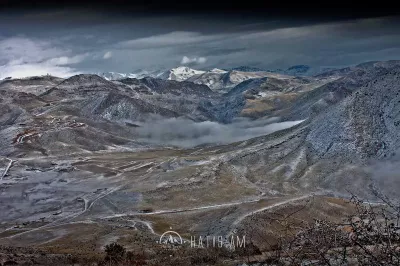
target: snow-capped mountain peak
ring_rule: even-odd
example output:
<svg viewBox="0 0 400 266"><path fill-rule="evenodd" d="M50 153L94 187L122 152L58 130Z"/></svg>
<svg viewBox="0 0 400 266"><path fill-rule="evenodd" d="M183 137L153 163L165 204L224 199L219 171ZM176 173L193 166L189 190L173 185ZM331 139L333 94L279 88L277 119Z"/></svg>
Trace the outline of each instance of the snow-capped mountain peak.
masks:
<svg viewBox="0 0 400 266"><path fill-rule="evenodd" d="M133 74L129 73L125 73L111 72L106 72L102 73L99 73L97 74L107 80L115 80L127 78L134 78Z"/></svg>
<svg viewBox="0 0 400 266"><path fill-rule="evenodd" d="M228 73L226 72L228 71L224 70L218 68L214 68L212 69L208 72L217 73Z"/></svg>
<svg viewBox="0 0 400 266"><path fill-rule="evenodd" d="M139 70L129 73L108 72L101 73L96 74L100 76L107 80L118 80L128 78L132 78L141 79L145 77L151 77L156 78L163 74L163 72L161 71L148 71L139 69Z"/></svg>
<svg viewBox="0 0 400 266"><path fill-rule="evenodd" d="M182 66L178 66L180 67L173 68L167 71L163 74L162 73L161 78L169 80L183 81L193 76L198 75L205 73L205 71L198 70L192 69L188 67Z"/></svg>

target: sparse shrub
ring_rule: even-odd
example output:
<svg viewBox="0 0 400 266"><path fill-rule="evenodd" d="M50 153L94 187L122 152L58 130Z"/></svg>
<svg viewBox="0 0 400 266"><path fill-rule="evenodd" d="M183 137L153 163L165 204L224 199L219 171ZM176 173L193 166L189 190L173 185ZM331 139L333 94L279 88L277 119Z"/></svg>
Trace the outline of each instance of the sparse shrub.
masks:
<svg viewBox="0 0 400 266"><path fill-rule="evenodd" d="M5 266L17 265L19 264L15 261L7 261L2 264Z"/></svg>
<svg viewBox="0 0 400 266"><path fill-rule="evenodd" d="M146 262L146 258L144 254L134 254L133 252L129 251L126 254L126 264L132 266L142 266L147 264Z"/></svg>
<svg viewBox="0 0 400 266"><path fill-rule="evenodd" d="M285 234L278 240L278 244L274 245L272 251L268 252L268 256L263 262L268 264L279 265L302 265L310 263L314 265L400 265L400 207L392 203L385 198L381 198L385 204L380 206L367 204L354 196L351 201L355 207L355 214L347 217L343 223L335 223L325 220L316 220L312 223L299 227L298 224L291 223L286 220L285 232L298 232L294 234Z"/></svg>
<svg viewBox="0 0 400 266"><path fill-rule="evenodd" d="M235 254L242 257L245 256L249 256L258 255L262 254L259 248L251 242L247 242L245 247L236 249L235 252Z"/></svg>
<svg viewBox="0 0 400 266"><path fill-rule="evenodd" d="M194 265L199 265L204 264L211 265L215 264L218 260L218 253L213 249L200 249L192 255L191 260L191 264Z"/></svg>
<svg viewBox="0 0 400 266"><path fill-rule="evenodd" d="M116 243L112 243L110 244L105 246L106 258L105 257L106 262L110 262L117 263L122 262L124 258L126 253L126 249L123 246Z"/></svg>

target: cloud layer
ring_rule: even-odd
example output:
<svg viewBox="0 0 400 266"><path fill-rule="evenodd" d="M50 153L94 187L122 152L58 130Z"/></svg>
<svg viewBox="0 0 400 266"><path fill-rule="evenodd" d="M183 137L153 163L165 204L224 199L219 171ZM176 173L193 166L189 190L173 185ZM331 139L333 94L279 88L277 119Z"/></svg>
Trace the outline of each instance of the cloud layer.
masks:
<svg viewBox="0 0 400 266"><path fill-rule="evenodd" d="M27 37L13 37L0 40L0 79L7 77L19 78L23 77L32 76L51 74L56 76L65 77L73 75L77 73L77 71L69 65L71 65L79 63L83 61L87 55L83 54L79 55L69 55L72 53L67 50L55 46L49 41L26 38Z"/></svg>
<svg viewBox="0 0 400 266"><path fill-rule="evenodd" d="M130 72L136 69L159 69L164 70L181 65L195 65L199 68L227 68L244 65L268 69L284 68L299 64L306 64L316 67L339 67L357 64L366 61L400 59L400 26L399 19L394 17L337 21L326 23L290 20L254 21L250 18L242 19L222 19L182 16L108 17L102 14L85 13L87 20L71 21L66 28L65 24L72 15L61 12L52 14L31 16L21 15L0 16L0 76L17 76L49 72L54 75L68 75L78 72L103 72L107 71Z"/></svg>

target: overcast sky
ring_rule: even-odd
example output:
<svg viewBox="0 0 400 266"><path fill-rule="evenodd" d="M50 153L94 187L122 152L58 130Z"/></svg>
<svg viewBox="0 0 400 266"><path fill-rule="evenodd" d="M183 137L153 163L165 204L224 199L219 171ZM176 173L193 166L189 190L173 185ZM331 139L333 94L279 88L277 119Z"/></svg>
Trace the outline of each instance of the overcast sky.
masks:
<svg viewBox="0 0 400 266"><path fill-rule="evenodd" d="M129 16L116 13L99 12L82 9L80 10L55 10L0 13L0 79L9 76L16 77L49 74L63 77L84 72L131 72L138 69L165 69L184 64L197 69L226 68L244 65L268 69L285 68L293 65L304 64L316 67L340 67L373 60L400 59L400 26L398 17L361 18L326 21L301 19L246 17L224 17L200 15L171 14L167 15L158 14L137 16Z"/></svg>

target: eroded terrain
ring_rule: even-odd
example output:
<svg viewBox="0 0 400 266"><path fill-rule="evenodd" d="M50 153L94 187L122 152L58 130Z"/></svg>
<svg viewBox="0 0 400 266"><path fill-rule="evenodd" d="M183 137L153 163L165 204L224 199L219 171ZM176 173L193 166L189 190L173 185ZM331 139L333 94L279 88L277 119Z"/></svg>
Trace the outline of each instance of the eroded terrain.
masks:
<svg viewBox="0 0 400 266"><path fill-rule="evenodd" d="M31 246L45 248L54 253L95 252L112 242L117 241L132 249L143 247L154 248L160 235L167 230L175 230L188 239L191 235L229 235L238 230L248 235L257 232L259 238L254 240L261 249L265 248L262 239L274 236L276 230L264 226L270 212L283 213L299 207L301 219L312 221L316 216L337 220L350 213L352 208L345 200L351 193L372 201L376 193L385 193L397 197L398 178L396 173L382 175L371 170L371 165L396 163L396 152L400 146L399 123L399 68L396 62L385 62L358 67L343 76L301 79L284 77L281 81L271 78L242 82L226 94L217 94L204 85L150 79L136 80L108 81L94 75L78 75L65 80L46 77L27 80L9 80L0 85L2 93L0 115L1 150L0 213L0 244L8 246ZM183 117L197 124L226 122L238 117L267 118L272 120L251 120L248 131L281 122L292 122L263 134L256 134L245 140L197 145L163 145L142 134L141 130L148 122L147 117L155 114L167 121ZM183 138L197 138L198 131L187 137L184 126L175 130ZM155 137L166 137L163 131ZM28 86L25 92L20 86Z"/></svg>

